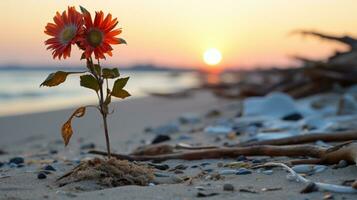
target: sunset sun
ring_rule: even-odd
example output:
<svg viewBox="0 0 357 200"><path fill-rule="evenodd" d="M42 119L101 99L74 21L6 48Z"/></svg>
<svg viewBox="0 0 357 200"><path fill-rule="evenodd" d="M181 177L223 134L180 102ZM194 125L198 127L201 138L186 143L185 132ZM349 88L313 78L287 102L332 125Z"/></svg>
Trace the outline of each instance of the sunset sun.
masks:
<svg viewBox="0 0 357 200"><path fill-rule="evenodd" d="M205 63L209 65L216 65L221 61L222 57L220 51L214 48L209 48L211 49L207 49L204 53L203 58Z"/></svg>

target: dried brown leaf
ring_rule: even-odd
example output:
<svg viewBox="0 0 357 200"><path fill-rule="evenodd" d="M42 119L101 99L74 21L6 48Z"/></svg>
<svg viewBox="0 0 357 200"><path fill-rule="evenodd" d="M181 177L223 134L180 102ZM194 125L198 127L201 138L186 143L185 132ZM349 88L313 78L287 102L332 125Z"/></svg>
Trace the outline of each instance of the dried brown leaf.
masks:
<svg viewBox="0 0 357 200"><path fill-rule="evenodd" d="M75 117L79 118L84 116L85 114L85 107L81 107L77 109L76 109L69 119L63 124L61 131L63 140L64 140L65 146L67 146L73 133L73 130L71 124L73 117Z"/></svg>

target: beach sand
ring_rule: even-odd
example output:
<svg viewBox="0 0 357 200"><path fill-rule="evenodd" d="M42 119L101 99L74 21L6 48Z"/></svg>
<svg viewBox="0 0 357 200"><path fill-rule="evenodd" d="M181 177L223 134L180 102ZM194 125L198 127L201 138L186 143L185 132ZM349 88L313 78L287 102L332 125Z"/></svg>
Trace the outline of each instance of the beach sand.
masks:
<svg viewBox="0 0 357 200"><path fill-rule="evenodd" d="M216 180L208 180L196 179L190 184L186 182L174 184L164 184L152 186L126 186L101 190L94 190L90 183L84 182L70 186L60 187L55 183L56 179L75 166L79 158L93 155L86 155L86 150L80 150L80 145L95 143L96 149L105 150L105 144L101 118L97 110L89 109L84 117L73 121L74 134L68 146L64 147L60 133L60 127L68 118L74 109L70 109L17 116L0 117L0 149L8 153L0 156L0 161L7 162L9 158L16 156L24 156L26 165L20 168L12 168L4 167L0 168L0 199L131 199L196 199L198 192L217 194L203 199L300 199L323 199L326 193L322 192L315 192L301 195L300 191L304 186L303 184L287 180L285 170L275 168L273 174L267 175L255 171L251 174L243 175L227 175L224 179ZM169 99L153 97L146 97L122 101L114 104L115 113L109 116L109 126L111 142L113 152L129 153L137 147L143 145L143 141L148 141L154 138L153 134L144 133L145 127L154 127L175 120L183 113L198 113L204 116L209 110L216 109L222 111L224 115L234 116L238 111L234 109L238 102L218 99L207 92L196 92L192 97L181 99ZM330 168L326 171L309 176L309 179L332 183L340 184L345 180L354 179L357 169L354 165L337 170ZM190 166L208 163L205 169L218 170L217 162L230 163L234 159L220 159L218 160L206 160L192 161L172 160L164 162L171 167L182 164L190 167L184 173L194 175L198 171ZM52 164L57 170L41 180L36 177L41 165L47 162ZM355 195L341 194L333 194L334 199L355 199ZM226 182L234 185L235 191L223 191L223 186ZM209 144L210 140L203 137L197 139L204 144ZM263 188L280 188L275 191L262 191ZM258 193L253 193L238 191L242 189L247 189ZM50 151L58 153L49 154ZM53 163L54 158L57 162Z"/></svg>

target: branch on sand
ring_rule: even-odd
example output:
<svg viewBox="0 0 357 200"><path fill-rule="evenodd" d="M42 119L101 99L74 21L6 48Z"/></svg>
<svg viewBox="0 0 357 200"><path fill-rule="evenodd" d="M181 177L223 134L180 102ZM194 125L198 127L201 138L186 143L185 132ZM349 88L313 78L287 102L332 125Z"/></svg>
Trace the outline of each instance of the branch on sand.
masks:
<svg viewBox="0 0 357 200"><path fill-rule="evenodd" d="M314 158L315 163L324 164L337 164L340 160L344 160L350 163L357 163L357 143L349 142L330 148L325 148L313 145L300 145L278 146L267 145L243 147L209 149L199 150L193 150L185 152L172 153L159 155L134 155L114 154L111 156L121 159L132 161L162 161L175 159L190 160L210 159L231 158L235 158L241 155L248 156L273 156L271 157L285 156L290 157L305 156ZM106 156L106 152L93 150L88 153ZM307 163L311 161L306 158ZM299 163L302 163L301 159Z"/></svg>

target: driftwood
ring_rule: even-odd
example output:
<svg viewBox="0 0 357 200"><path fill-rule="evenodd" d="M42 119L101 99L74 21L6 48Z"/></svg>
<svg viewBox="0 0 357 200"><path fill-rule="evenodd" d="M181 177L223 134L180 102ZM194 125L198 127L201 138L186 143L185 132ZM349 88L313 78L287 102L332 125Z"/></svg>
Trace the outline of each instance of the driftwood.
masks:
<svg viewBox="0 0 357 200"><path fill-rule="evenodd" d="M281 156L291 157L304 156L315 158L314 163L325 164L337 164L340 160L344 160L350 163L356 163L357 159L357 143L350 142L330 148L325 148L313 145L295 145L281 146L265 145L244 147L226 148L222 148L190 151L184 152L159 155L141 155L132 155L114 154L111 156L121 159L133 161L162 161L174 159L191 160L210 159L231 158L235 158L241 155L248 156L272 156L276 157ZM106 155L106 152L93 150L88 153L100 155ZM306 162L310 162L307 158Z"/></svg>
<svg viewBox="0 0 357 200"><path fill-rule="evenodd" d="M311 133L300 135L285 138L268 140L251 142L242 143L235 145L238 146L247 146L266 145L286 145L297 144L310 143L315 142L320 140L326 142L337 142L353 140L357 140L357 132L355 131L346 131L344 132L322 133Z"/></svg>
<svg viewBox="0 0 357 200"><path fill-rule="evenodd" d="M315 36L323 39L341 43L348 46L349 50L342 52L338 52L324 60L313 60L298 56L292 56L303 63L299 68L277 69L256 70L248 71L234 71L224 72L231 76L235 74L236 80L226 84L225 80L221 80L216 83L208 87L204 79L202 84L204 88L212 90L215 95L222 98L239 99L254 96L263 96L274 91L284 92L295 98L301 98L320 93L331 91L336 84L345 87L355 84L357 84L357 55L357 39L349 36L337 36L311 31L301 30L293 32L298 34Z"/></svg>

